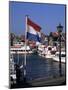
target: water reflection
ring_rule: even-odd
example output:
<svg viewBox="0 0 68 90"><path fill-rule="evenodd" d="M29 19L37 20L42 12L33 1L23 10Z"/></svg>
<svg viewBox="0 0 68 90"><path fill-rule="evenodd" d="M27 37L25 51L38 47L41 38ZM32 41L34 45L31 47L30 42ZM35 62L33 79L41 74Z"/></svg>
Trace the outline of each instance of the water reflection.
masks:
<svg viewBox="0 0 68 90"><path fill-rule="evenodd" d="M27 55L26 62L27 60L26 70L27 74L26 72L26 79L28 80L32 80L38 78L47 77L45 78L53 76L54 77L59 76L59 63L54 61L51 59L48 60L44 58L37 55L32 54L34 55L31 54L29 54L31 55ZM19 64L20 67L24 62L24 55L21 55L17 56L19 55L14 55L14 62ZM62 63L62 75L66 74L65 73L65 64ZM23 69L22 67L22 71L23 72ZM24 74L22 73L22 75ZM19 58L19 59L18 60L18 58Z"/></svg>

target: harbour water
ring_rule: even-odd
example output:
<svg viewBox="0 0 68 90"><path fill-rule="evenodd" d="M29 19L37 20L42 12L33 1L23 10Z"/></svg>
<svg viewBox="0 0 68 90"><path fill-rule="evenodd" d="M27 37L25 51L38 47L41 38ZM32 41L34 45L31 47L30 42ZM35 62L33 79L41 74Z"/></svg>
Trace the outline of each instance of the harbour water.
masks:
<svg viewBox="0 0 68 90"><path fill-rule="evenodd" d="M56 77L60 75L59 72L59 62L57 62L51 59L47 59L43 57L39 56L35 54L28 54L26 57L26 79L27 81L34 80L40 78L45 78L52 77ZM13 55L14 59L15 64L16 62L20 67L23 63L24 65L24 57L25 59L24 55L19 54L21 55L19 55L15 54L17 55ZM65 73L65 65L66 64L62 63L62 74L64 77ZM23 77L23 68L20 70L22 71L22 75L21 80Z"/></svg>

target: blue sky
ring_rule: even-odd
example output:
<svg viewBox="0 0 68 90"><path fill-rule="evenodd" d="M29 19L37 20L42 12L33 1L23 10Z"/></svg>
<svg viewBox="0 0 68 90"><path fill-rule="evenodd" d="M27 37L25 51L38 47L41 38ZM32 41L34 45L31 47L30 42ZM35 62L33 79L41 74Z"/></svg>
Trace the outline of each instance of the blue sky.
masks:
<svg viewBox="0 0 68 90"><path fill-rule="evenodd" d="M18 35L24 34L25 32L25 25L26 27L25 22L25 16L28 15L29 15L29 17L32 21L41 26L42 30L41 28L41 32L46 33L44 34L49 34L51 32L55 32L57 30L56 26L60 23L62 24L64 28L63 27L63 31L65 31L65 5L48 4L33 3L18 2L10 1L9 4L9 17L10 19L9 24L10 28L10 32L12 32Z"/></svg>

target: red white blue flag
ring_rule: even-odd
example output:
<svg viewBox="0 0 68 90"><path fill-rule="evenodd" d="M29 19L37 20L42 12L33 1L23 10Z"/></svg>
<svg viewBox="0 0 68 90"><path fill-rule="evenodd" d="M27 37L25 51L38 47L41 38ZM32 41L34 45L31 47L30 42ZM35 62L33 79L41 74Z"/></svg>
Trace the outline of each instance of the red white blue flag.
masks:
<svg viewBox="0 0 68 90"><path fill-rule="evenodd" d="M27 21L28 30L27 31L27 39L32 40L39 42L41 41L41 32L40 34L41 27L40 26L36 24L28 18Z"/></svg>

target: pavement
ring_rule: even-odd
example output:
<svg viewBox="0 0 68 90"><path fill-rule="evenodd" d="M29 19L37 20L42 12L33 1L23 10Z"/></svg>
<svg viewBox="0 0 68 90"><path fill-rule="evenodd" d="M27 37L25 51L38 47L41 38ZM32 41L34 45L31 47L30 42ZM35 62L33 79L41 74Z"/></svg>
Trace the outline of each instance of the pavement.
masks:
<svg viewBox="0 0 68 90"><path fill-rule="evenodd" d="M45 78L41 78L28 82L33 86L52 86L61 85L65 85L66 83L66 77L64 76L60 76L62 77L53 77Z"/></svg>
<svg viewBox="0 0 68 90"><path fill-rule="evenodd" d="M40 78L33 80L29 81L23 80L25 81L20 81L19 83L11 85L10 89L11 87L12 89L15 88L25 88L34 87L38 87L49 86L53 86L66 85L66 77L64 76L60 76L58 77L52 77L44 78L46 77L42 78Z"/></svg>

